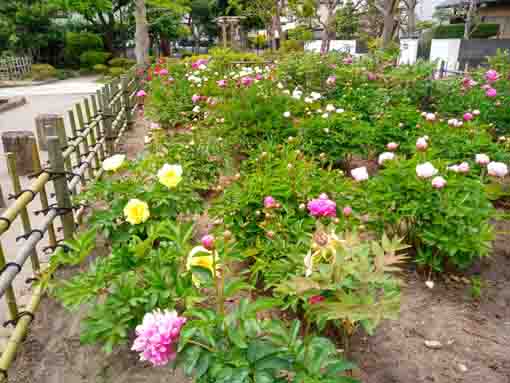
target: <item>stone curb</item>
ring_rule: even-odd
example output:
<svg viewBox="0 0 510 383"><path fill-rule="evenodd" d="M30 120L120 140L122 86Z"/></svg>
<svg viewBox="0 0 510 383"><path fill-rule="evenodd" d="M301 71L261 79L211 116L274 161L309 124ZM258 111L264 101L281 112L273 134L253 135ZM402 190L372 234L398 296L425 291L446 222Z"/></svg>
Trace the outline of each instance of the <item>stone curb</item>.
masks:
<svg viewBox="0 0 510 383"><path fill-rule="evenodd" d="M19 97L12 97L7 99L7 103L4 103L0 104L0 113L8 111L20 106L25 105L27 102L26 98L21 96L17 96Z"/></svg>
<svg viewBox="0 0 510 383"><path fill-rule="evenodd" d="M4 85L0 82L0 89L14 88L18 87L33 86L37 86L50 84L61 81L62 80L56 79L50 79L48 80L32 82L21 82Z"/></svg>

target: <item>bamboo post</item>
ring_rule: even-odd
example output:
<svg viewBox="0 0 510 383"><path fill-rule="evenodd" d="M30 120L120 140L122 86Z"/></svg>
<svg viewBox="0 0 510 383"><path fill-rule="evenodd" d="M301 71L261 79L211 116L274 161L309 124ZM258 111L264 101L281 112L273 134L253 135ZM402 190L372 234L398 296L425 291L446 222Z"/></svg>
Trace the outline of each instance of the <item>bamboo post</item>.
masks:
<svg viewBox="0 0 510 383"><path fill-rule="evenodd" d="M72 239L75 227L71 201L70 193L65 175L65 169L64 160L60 146L58 137L50 136L48 139L48 148L51 171L58 175L53 179L57 203L59 208L68 209L61 214L61 218L64 234L64 239L68 240Z"/></svg>
<svg viewBox="0 0 510 383"><path fill-rule="evenodd" d="M6 302L9 312L9 319L12 319L11 320L16 318L18 314L18 307L16 301L14 290L11 283L5 292ZM4 268L6 264L6 260L5 257L1 243L0 244L0 269Z"/></svg>
<svg viewBox="0 0 510 383"><path fill-rule="evenodd" d="M129 90L129 77L125 75L122 78L122 83L123 101L125 117L128 129L131 129L134 123L132 114Z"/></svg>
<svg viewBox="0 0 510 383"><path fill-rule="evenodd" d="M102 120L101 119L97 119L98 113L99 113L98 108L96 97L95 95L91 95L92 110L96 120L97 121L96 126L96 136L98 141L102 141L101 140L103 136L101 129ZM103 145L99 145L98 152L99 159L101 162L105 159L104 147Z"/></svg>
<svg viewBox="0 0 510 383"><path fill-rule="evenodd" d="M6 206L5 199L4 201L3 191L1 185L0 186L0 208L5 208Z"/></svg>
<svg viewBox="0 0 510 383"><path fill-rule="evenodd" d="M98 148L97 150L96 147L97 142L96 138L95 129L96 128L91 125L93 122L93 118L91 112L90 103L87 97L86 99L85 97L84 102L87 120L88 123L91 128L89 133L90 141L90 145L93 150L96 149L94 159L95 165L95 169L97 169L98 170L100 166L100 162L98 154ZM92 163L88 166L92 167Z"/></svg>
<svg viewBox="0 0 510 383"><path fill-rule="evenodd" d="M82 133L85 128L85 124L84 119L82 108L80 103L76 103L76 109L78 120L78 126L79 124L78 132ZM84 155L86 155L90 150L88 139L86 136L82 141L84 146ZM88 169L88 173L91 180L94 176L94 172L91 166L89 166Z"/></svg>
<svg viewBox="0 0 510 383"><path fill-rule="evenodd" d="M114 151L113 143L112 120L112 111L109 104L110 97L107 85L104 89L102 102L103 106L104 133L106 143L106 152L108 156L112 155Z"/></svg>
<svg viewBox="0 0 510 383"><path fill-rule="evenodd" d="M10 152L6 154L7 158L7 165L9 174L11 178L14 193L17 195L21 193L21 185L19 177L17 173L15 155ZM20 214L24 231L24 235L32 231L29 215L26 207L28 203L20 209ZM38 257L34 248L30 253L31 262L34 274L38 273L40 269L40 265ZM33 144L35 144L35 138L29 150L32 152Z"/></svg>
<svg viewBox="0 0 510 383"><path fill-rule="evenodd" d="M68 143L67 134L66 136L64 121L63 117L58 117L56 124L57 129L56 130L56 135L58 136L62 152L67 147ZM71 156L68 156L65 160L64 162L66 171L72 173L73 169L71 161ZM77 190L75 187L73 190L73 194L77 194Z"/></svg>
<svg viewBox="0 0 510 383"><path fill-rule="evenodd" d="M16 154L14 158L19 176L21 176L33 173L32 145L32 141L34 138L34 134L30 131L3 131L1 136L5 154L9 152Z"/></svg>
<svg viewBox="0 0 510 383"><path fill-rule="evenodd" d="M33 148L34 168L35 172L39 172L42 168L38 150L36 142L34 142ZM48 199L45 186L43 186L39 193L41 205L42 209L47 209L49 206ZM49 243L50 246L54 246L57 244L55 231L53 223L50 223L48 227Z"/></svg>
<svg viewBox="0 0 510 383"><path fill-rule="evenodd" d="M73 110L69 110L68 113L69 118L70 122L70 126L73 137L77 137L78 131L77 133L76 122ZM75 145L76 161L76 165L78 166L81 162L81 152L80 145L82 145L81 141L79 143ZM86 182L83 176L81 179L81 186L85 186Z"/></svg>

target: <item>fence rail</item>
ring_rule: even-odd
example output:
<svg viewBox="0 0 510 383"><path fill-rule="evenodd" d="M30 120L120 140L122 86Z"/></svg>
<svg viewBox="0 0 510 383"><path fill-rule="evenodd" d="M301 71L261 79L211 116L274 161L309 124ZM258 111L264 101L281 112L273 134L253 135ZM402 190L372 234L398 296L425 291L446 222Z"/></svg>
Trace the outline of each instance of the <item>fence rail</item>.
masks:
<svg viewBox="0 0 510 383"><path fill-rule="evenodd" d="M16 162L12 153L7 154L8 166L15 192L14 201L0 217L0 237L11 228L11 224L19 215L22 219L24 232L17 238L25 240L16 251L16 256L13 261L7 261L0 241L0 298L5 297L8 309L9 319L3 326L12 325L14 329L4 350L0 357L0 383L7 381L9 367L13 361L18 348L25 335L44 294L44 285L39 283L34 285L30 301L24 310L19 309L13 284L16 278L22 271L27 259L31 259L33 275L29 280L36 283L42 272L36 248L47 232L49 245L44 250L53 252L66 250L62 241L71 239L85 210L85 206L73 206L71 197L89 182L99 179L103 173L101 165L104 159L117 151L119 142L125 132L134 121L134 113L137 107L136 101L137 79L133 68L128 74L105 85L93 95L76 104L73 109L68 111L71 136L67 136L63 117L55 116L56 120L57 136L47 136L49 161L47 166L42 167L36 142L32 141L32 149L35 173L30 176L33 180L28 188L22 190L16 170ZM42 208L33 214L44 214L44 219L37 228L32 228L27 208L38 195ZM54 224L57 217L62 221L63 239L57 239ZM47 188L51 180L53 184L54 193L48 193ZM56 198L50 203L48 196Z"/></svg>
<svg viewBox="0 0 510 383"><path fill-rule="evenodd" d="M18 80L27 74L31 72L32 62L32 58L28 56L24 56L20 57L8 57L0 58L0 80Z"/></svg>

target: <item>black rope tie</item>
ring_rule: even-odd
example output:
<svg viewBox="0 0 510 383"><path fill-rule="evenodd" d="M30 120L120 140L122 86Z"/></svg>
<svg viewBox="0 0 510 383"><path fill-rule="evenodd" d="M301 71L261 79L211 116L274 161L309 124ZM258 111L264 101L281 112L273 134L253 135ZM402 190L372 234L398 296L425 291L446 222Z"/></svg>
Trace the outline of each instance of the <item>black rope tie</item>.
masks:
<svg viewBox="0 0 510 383"><path fill-rule="evenodd" d="M57 245L50 245L43 248L42 251L47 255L52 253L53 252L58 248L62 248L65 253L69 252L71 250L70 247L63 243L62 244L63 240L58 240L56 244Z"/></svg>
<svg viewBox="0 0 510 383"><path fill-rule="evenodd" d="M45 208L34 212L35 215L38 215L42 213L42 214L47 215L49 211L54 210L56 211L58 216L61 216L73 211L77 207L72 207L68 208L64 207L58 207L56 203L49 205L48 208Z"/></svg>
<svg viewBox="0 0 510 383"><path fill-rule="evenodd" d="M33 201L37 193L30 189L23 189L25 190L21 190L19 193L15 194L9 194L8 196L8 200L18 199L20 196L27 192L31 194L31 198L29 202Z"/></svg>
<svg viewBox="0 0 510 383"><path fill-rule="evenodd" d="M25 281L26 284L29 284L34 282L38 282L39 280L39 278L33 277L29 278L28 277Z"/></svg>
<svg viewBox="0 0 510 383"><path fill-rule="evenodd" d="M7 231L10 227L12 222L11 221L11 220L5 217L0 217L0 221L3 221L7 223L7 228L4 230Z"/></svg>
<svg viewBox="0 0 510 383"><path fill-rule="evenodd" d="M8 269L6 268L13 267L17 268L17 273L20 273L22 269L21 265L17 264L19 263L11 262L7 262L0 271L0 275L3 274L4 271Z"/></svg>
<svg viewBox="0 0 510 383"><path fill-rule="evenodd" d="M34 314L28 311L20 311L16 317L16 318L9 320L3 323L3 327L6 327L10 325L16 326L21 318L25 316L26 316L30 317L30 321L33 321L34 319Z"/></svg>
<svg viewBox="0 0 510 383"><path fill-rule="evenodd" d="M42 240L43 236L44 238L44 233L42 230L38 229L32 229L31 231L25 234L21 235L17 237L16 238L16 242L17 242L22 239L26 240L34 233L39 233Z"/></svg>

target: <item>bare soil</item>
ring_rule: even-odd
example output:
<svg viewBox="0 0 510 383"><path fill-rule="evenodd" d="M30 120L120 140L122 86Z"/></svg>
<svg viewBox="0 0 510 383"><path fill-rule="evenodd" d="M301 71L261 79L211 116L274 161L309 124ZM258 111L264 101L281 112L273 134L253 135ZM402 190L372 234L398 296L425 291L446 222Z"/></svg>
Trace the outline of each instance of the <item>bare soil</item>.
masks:
<svg viewBox="0 0 510 383"><path fill-rule="evenodd" d="M359 375L364 383L510 383L510 221L503 221L495 224L498 236L494 243L494 252L492 257L480 262L462 275L451 275L435 281L435 287L430 289L424 284L425 278L412 268L405 272L400 320L384 322L371 337L359 333L352 341L350 356L360 367ZM79 333L80 322L84 315L83 311L70 313L52 299L46 298L37 314L30 333L23 345L15 363L9 372L11 383L132 383L187 382L180 372L174 374L169 368L153 368L144 363L139 362L136 354L129 351L129 346L120 347L111 355L107 356L96 346L85 346L80 344ZM144 134L144 125L138 124L127 139L126 148L131 159L140 151L140 143ZM483 286L480 299L474 299L471 294L469 281L471 277L480 278ZM442 345L436 349L427 347L424 341L438 341ZM204 216L202 226L207 226L208 218Z"/></svg>

